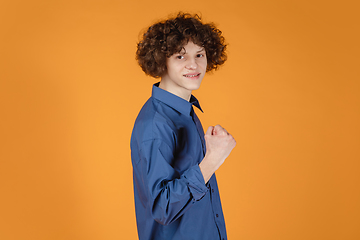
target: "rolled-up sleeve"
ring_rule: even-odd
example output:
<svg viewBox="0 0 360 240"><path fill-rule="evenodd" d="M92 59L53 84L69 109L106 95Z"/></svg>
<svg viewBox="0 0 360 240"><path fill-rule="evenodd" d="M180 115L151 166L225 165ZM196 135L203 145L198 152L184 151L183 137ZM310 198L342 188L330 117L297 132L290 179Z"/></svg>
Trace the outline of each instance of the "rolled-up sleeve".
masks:
<svg viewBox="0 0 360 240"><path fill-rule="evenodd" d="M201 172L199 165L195 165L183 173L182 177L183 177L188 180L189 185L188 183L189 190L193 196L194 200L200 200L208 190L208 189L205 184L205 181Z"/></svg>

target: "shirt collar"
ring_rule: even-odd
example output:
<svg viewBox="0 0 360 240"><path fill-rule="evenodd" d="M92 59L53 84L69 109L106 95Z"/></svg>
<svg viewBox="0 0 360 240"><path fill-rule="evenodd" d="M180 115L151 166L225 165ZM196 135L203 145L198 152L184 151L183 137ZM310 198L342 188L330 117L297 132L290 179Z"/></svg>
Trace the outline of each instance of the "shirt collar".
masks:
<svg viewBox="0 0 360 240"><path fill-rule="evenodd" d="M152 97L153 97L179 112L185 115L190 115L191 110L193 105L195 106L203 112L203 111L200 106L199 101L192 95L191 94L190 101L186 101L186 100L171 93L158 87L159 86L159 82L155 84L154 83L152 90Z"/></svg>

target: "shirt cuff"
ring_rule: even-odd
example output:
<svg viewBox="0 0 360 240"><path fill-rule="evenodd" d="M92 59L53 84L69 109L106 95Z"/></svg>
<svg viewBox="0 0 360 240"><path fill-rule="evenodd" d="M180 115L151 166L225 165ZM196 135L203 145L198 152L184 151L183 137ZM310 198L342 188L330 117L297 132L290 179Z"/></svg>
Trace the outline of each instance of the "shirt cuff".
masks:
<svg viewBox="0 0 360 240"><path fill-rule="evenodd" d="M199 200L207 193L208 189L205 184L205 181L201 172L199 165L196 165L184 172L183 177L188 180L188 186L191 193L194 199L194 200L198 201Z"/></svg>

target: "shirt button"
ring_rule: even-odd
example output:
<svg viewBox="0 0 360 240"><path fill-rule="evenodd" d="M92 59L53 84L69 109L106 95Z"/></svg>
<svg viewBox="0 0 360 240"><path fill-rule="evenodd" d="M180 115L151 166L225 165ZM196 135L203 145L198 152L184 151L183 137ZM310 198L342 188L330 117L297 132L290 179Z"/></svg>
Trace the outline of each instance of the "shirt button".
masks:
<svg viewBox="0 0 360 240"><path fill-rule="evenodd" d="M218 213L217 215L216 213L216 217L219 217Z"/></svg>
<svg viewBox="0 0 360 240"><path fill-rule="evenodd" d="M212 189L213 194L214 193L214 189Z"/></svg>

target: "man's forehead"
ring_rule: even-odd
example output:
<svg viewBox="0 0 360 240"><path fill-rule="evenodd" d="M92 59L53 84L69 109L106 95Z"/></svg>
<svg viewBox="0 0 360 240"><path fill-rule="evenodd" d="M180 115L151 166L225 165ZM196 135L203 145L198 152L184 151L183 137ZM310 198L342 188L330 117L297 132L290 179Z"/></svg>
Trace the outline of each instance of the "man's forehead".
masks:
<svg viewBox="0 0 360 240"><path fill-rule="evenodd" d="M181 54L185 54L187 53L186 48L190 42L186 44L180 49L179 53ZM202 46L200 46L196 44L193 45L195 45L197 49L196 48L196 52L200 52L205 51L205 48ZM193 44L192 41L191 43Z"/></svg>

